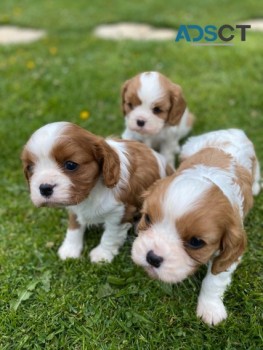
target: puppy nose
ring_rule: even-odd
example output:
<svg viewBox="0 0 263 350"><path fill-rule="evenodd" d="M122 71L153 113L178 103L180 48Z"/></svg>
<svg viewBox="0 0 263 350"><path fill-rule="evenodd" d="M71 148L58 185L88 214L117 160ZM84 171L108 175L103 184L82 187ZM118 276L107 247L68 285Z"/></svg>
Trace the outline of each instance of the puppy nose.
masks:
<svg viewBox="0 0 263 350"><path fill-rule="evenodd" d="M55 186L56 185L46 184L41 184L39 187L40 192L42 196L46 197L50 197L53 193L53 189Z"/></svg>
<svg viewBox="0 0 263 350"><path fill-rule="evenodd" d="M146 257L146 261L151 265L157 268L159 268L164 259L163 258L163 257L157 255L151 250L147 253Z"/></svg>
<svg viewBox="0 0 263 350"><path fill-rule="evenodd" d="M139 127L143 127L145 125L145 121L143 120L137 120L137 124Z"/></svg>

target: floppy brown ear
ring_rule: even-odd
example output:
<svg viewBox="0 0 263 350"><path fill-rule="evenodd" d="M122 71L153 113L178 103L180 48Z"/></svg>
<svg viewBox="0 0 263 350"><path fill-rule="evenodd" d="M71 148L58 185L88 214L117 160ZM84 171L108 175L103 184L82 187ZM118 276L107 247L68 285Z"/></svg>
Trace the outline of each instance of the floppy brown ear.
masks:
<svg viewBox="0 0 263 350"><path fill-rule="evenodd" d="M97 144L95 147L95 153L97 158L101 164L104 183L107 187L111 188L115 186L118 182L120 177L120 161L118 156L116 152L106 143L104 139L101 139Z"/></svg>
<svg viewBox="0 0 263 350"><path fill-rule="evenodd" d="M22 162L23 169L24 175L27 181L28 185L29 185L30 180L30 176L29 171L27 167L32 163L34 158L32 154L29 153L25 145L20 156L20 158Z"/></svg>
<svg viewBox="0 0 263 350"><path fill-rule="evenodd" d="M186 108L186 102L183 96L181 87L180 86L175 84L171 84L170 93L169 91L170 95L171 107L168 114L168 118L167 123L171 125L175 125L179 123L182 116Z"/></svg>
<svg viewBox="0 0 263 350"><path fill-rule="evenodd" d="M244 227L234 225L230 229L229 228L222 238L221 243L221 249L220 253L214 260L212 264L212 273L215 274L226 271L233 263L237 261L244 251L246 246L247 241L246 237L246 233L243 228Z"/></svg>
<svg viewBox="0 0 263 350"><path fill-rule="evenodd" d="M125 116L126 115L125 106L125 94L127 90L130 80L127 80L127 82L126 80L122 86L121 90L121 94L122 102L121 101L123 115Z"/></svg>

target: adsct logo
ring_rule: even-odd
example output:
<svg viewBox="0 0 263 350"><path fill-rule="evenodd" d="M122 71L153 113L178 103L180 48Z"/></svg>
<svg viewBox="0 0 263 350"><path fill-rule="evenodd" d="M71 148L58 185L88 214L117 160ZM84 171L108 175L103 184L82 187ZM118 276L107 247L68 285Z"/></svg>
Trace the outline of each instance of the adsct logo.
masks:
<svg viewBox="0 0 263 350"><path fill-rule="evenodd" d="M217 45L230 46L235 45L231 42L236 36L242 41L246 41L246 30L252 27L251 25L239 24L234 27L228 24L225 24L219 27L212 25L207 25L203 27L195 24L190 25L180 25L175 41L178 42L183 41L190 42L194 45Z"/></svg>

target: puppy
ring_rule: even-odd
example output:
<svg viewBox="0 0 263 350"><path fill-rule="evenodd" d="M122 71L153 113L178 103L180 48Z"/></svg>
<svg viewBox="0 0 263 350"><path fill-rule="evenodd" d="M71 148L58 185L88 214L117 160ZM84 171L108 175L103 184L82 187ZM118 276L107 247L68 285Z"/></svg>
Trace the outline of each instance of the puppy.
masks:
<svg viewBox="0 0 263 350"><path fill-rule="evenodd" d="M23 150L22 157L24 172L29 184L32 202L38 207L42 206L55 207L66 207L69 212L69 224L65 239L58 252L61 259L72 258L78 258L83 248L83 237L86 226L94 224L104 224L104 231L99 245L90 252L90 258L92 262L106 261L110 263L124 242L134 216L140 208L142 203L141 193L157 180L173 172L172 168L167 165L163 157L143 144L133 141L106 139L95 135L70 122L56 122L44 126L36 131L30 138Z"/></svg>
<svg viewBox="0 0 263 350"><path fill-rule="evenodd" d="M143 215L138 225L139 234L132 247L132 257L135 263L141 265L153 277L168 282L180 282L195 272L200 265L208 263L208 272L202 283L201 291L198 300L197 315L210 325L219 323L228 316L222 300L224 292L231 281L231 275L236 268L246 247L246 235L243 225L244 217L252 206L253 200L252 192L255 196L260 190L260 177L259 164L256 157L253 145L241 130L231 129L212 132L196 137L191 137L183 147L181 156L183 160L175 174L164 179L158 181L147 191L142 210Z"/></svg>
<svg viewBox="0 0 263 350"><path fill-rule="evenodd" d="M192 127L193 123L193 116L187 109L185 100L182 94L182 90L180 86L173 83L160 73L156 72L146 72L140 74L125 82L122 88L122 108L126 124L126 128L122 136L123 139L137 140L142 142L164 155L169 164L174 165L175 155L180 152L179 140L188 134Z"/></svg>

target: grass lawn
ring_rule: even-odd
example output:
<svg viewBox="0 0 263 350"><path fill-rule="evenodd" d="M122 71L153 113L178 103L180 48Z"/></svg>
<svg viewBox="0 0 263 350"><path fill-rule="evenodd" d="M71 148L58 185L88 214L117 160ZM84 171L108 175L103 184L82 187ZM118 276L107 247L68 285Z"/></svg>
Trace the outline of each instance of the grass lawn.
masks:
<svg viewBox="0 0 263 350"><path fill-rule="evenodd" d="M254 207L245 222L249 243L242 263L234 275L233 281L225 296L225 304L229 313L228 319L217 327L210 328L197 319L195 312L198 295L205 268L181 284L173 286L150 280L143 271L132 263L130 256L131 245L134 238L132 232L127 242L112 264L92 265L88 258L88 252L99 242L101 229L95 228L87 232L85 249L80 260L63 262L58 259L57 250L63 239L67 222L66 211L58 209L36 209L30 201L19 158L22 147L32 132L45 123L62 120L74 122L95 133L103 135L120 135L123 129L119 94L121 84L128 78L143 70L159 70L182 86L190 108L198 116L193 135L215 129L235 127L242 128L254 142L259 159L263 165L263 45L263 34L248 31L246 43L235 39L235 45L230 47L195 47L188 43L124 41L120 42L106 41L92 37L92 30L97 24L121 21L145 22L158 26L178 28L180 24L235 24L251 18L263 17L262 4L259 0L188 1L156 0L135 1L107 0L86 1L54 0L10 0L0 2L0 24L10 24L46 29L48 34L46 38L30 45L0 46L0 147L1 151L0 174L0 305L0 349L128 349L249 349L254 350L262 348L262 271L263 193L256 198ZM90 116L86 121L80 118L81 111L89 111Z"/></svg>

